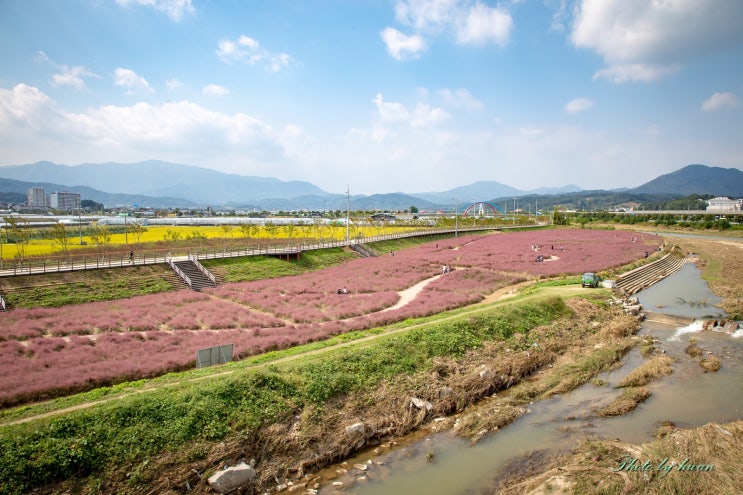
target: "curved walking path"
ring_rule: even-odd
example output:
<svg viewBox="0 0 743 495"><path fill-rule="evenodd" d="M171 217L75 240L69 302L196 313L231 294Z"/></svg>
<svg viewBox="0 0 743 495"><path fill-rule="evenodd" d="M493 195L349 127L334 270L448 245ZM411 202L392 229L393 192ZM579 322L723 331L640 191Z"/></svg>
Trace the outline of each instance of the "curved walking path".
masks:
<svg viewBox="0 0 743 495"><path fill-rule="evenodd" d="M96 406L137 394L150 392L163 388L174 387L207 379L222 377L235 373L235 370L226 370L198 377L190 378L168 383L152 383L135 390L127 391L104 398L8 421L0 418L0 427L30 422ZM392 329L379 334L370 335L357 339L339 343L301 353L253 364L247 363L246 368L255 371L269 366L273 366L290 362L331 351L365 343L382 337L428 325L430 321ZM478 303L462 307L454 314L436 319L437 323L484 311L488 309L490 305L504 299L515 296L522 287L533 282L527 281L517 285L505 287L497 290ZM399 308L413 301L425 286L444 275L436 275L399 292L400 300L393 306L381 311L386 311ZM532 298L546 290L553 292L556 288L543 288L527 297Z"/></svg>

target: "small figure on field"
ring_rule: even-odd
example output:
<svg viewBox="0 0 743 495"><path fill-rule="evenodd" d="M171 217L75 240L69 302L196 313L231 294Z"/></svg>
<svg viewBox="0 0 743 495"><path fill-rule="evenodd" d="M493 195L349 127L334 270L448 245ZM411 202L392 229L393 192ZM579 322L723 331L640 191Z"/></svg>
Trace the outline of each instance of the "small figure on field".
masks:
<svg viewBox="0 0 743 495"><path fill-rule="evenodd" d="M133 251L130 251L130 253L129 257L130 263L134 264L133 263L134 254Z"/></svg>

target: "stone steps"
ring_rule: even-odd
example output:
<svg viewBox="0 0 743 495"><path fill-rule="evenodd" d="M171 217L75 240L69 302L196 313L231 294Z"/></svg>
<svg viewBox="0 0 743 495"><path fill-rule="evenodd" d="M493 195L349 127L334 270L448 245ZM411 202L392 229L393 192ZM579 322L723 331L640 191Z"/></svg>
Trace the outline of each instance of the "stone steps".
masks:
<svg viewBox="0 0 743 495"><path fill-rule="evenodd" d="M617 289L626 295L634 294L648 287L681 269L686 264L686 258L678 249L674 249L660 259L631 271L621 276L616 282Z"/></svg>

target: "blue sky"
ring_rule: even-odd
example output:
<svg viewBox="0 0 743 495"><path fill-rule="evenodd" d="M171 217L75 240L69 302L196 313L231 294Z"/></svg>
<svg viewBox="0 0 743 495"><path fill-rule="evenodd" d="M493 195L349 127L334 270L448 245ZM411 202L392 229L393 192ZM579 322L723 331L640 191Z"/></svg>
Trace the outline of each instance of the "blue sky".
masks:
<svg viewBox="0 0 743 495"><path fill-rule="evenodd" d="M692 163L743 169L743 3L739 0L351 0L0 0L0 167L46 160L69 165L94 162L133 162L155 159L211 168L225 172L311 182L329 192L358 194L440 191L479 181L496 181L521 189L574 184L586 189L632 187Z"/></svg>

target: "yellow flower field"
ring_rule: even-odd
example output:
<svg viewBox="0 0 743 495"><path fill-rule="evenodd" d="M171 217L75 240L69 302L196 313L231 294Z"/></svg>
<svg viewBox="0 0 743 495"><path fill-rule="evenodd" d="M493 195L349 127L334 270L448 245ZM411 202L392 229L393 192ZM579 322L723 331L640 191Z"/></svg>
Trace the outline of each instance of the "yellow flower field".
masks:
<svg viewBox="0 0 743 495"><path fill-rule="evenodd" d="M259 225L247 238L238 226L195 226L147 226L140 236L132 232L111 234L108 245L112 247L150 243L162 241L206 238L215 239L247 240L252 239L303 239L344 240L346 235L345 225L310 225L295 225L290 229L283 225L274 225L268 228ZM349 233L351 237L364 236L374 236L418 230L414 227L386 226L367 225L361 226L351 225ZM30 257L54 254L60 251L59 244L50 239L30 239L25 248L25 256ZM95 244L85 233L87 229L83 228L82 241L87 245L81 245L79 236L70 236L68 248L70 251L82 248L89 248ZM17 245L6 243L1 245L2 259L9 260L18 257ZM76 232L76 226L68 227L70 233ZM2 241L6 240L5 232Z"/></svg>

